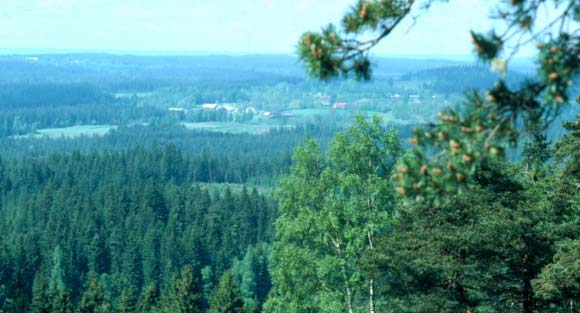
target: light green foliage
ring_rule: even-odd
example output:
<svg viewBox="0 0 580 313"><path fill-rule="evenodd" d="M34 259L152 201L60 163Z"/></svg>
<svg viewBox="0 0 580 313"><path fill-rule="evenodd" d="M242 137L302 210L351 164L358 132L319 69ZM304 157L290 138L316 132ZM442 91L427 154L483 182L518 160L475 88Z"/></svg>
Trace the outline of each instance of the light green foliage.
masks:
<svg viewBox="0 0 580 313"><path fill-rule="evenodd" d="M80 126L75 126L60 128L53 128L39 129L32 133L24 135L14 136L15 139L32 138L49 138L53 139L64 138L77 138L83 136L104 136L112 130L116 130L117 126L107 125L78 125Z"/></svg>
<svg viewBox="0 0 580 313"><path fill-rule="evenodd" d="M183 267L183 268L179 276L174 276L168 298L165 304L165 308L167 312L184 313L194 313L201 312L200 305L200 296L197 289L197 282L190 264Z"/></svg>
<svg viewBox="0 0 580 313"><path fill-rule="evenodd" d="M219 284L212 294L210 302L210 307L207 313L242 313L243 311L244 303L241 297L240 291L232 271L228 270L223 274Z"/></svg>
<svg viewBox="0 0 580 313"><path fill-rule="evenodd" d="M213 272L211 266L206 266L201 269L202 280L203 298L208 302L212 291L214 287L213 280Z"/></svg>
<svg viewBox="0 0 580 313"><path fill-rule="evenodd" d="M471 31L472 41L477 57L505 76L510 59L522 45L536 41L538 50L538 72L535 80L513 87L501 79L485 93L471 92L466 94L464 109L447 109L439 114L440 121L427 129L415 129L410 142L416 146L401 160L396 173L397 192L405 197L409 205L400 209L391 232L380 239L380 253L375 261L387 300L379 304L380 310L410 312L577 312L578 287L577 266L577 241L580 236L578 203L580 195L578 122L564 124L570 132L556 147L554 154L557 163L549 167L544 164L550 157L546 136L542 133L570 100L569 93L580 68L580 35L573 25L580 20L580 3L576 1L513 0L498 4L493 17L505 25L501 32L491 31L486 34ZM305 33L299 41L299 54L310 75L324 80L336 76L354 74L355 78L370 79L368 52L417 7L427 8L435 1L359 0L344 17L342 30L330 25L318 33ZM525 147L523 167L505 162L504 152L508 147L517 145L523 132L532 138ZM301 274L299 267L314 267L308 253L296 253L296 260L304 263L289 269L286 279ZM537 18L544 10L558 11L558 15L550 24L538 26ZM310 230L314 224L299 223L303 236L316 237ZM330 308L324 297L312 297L312 309L323 304ZM366 31L379 34L368 42L359 40ZM323 160L312 158L311 164L324 168ZM324 203L324 197L311 195L313 203ZM288 285L288 294L304 296L295 292L296 285ZM323 211L323 207L315 207L311 216ZM293 198L297 208L301 207L300 198ZM320 273L304 271L318 279ZM319 173L312 167L302 172ZM291 252L280 256L292 260ZM284 203L282 198L282 211L284 219Z"/></svg>
<svg viewBox="0 0 580 313"><path fill-rule="evenodd" d="M580 312L580 240L573 241L566 241L561 243L558 248L558 252L554 258L554 262L546 267L534 282L534 287L539 297L555 304L563 309L562 312Z"/></svg>
<svg viewBox="0 0 580 313"><path fill-rule="evenodd" d="M30 312L41 313L73 313L73 301L70 293L64 284L62 264L62 250L57 246L52 254L52 267L50 271L50 279L44 271L38 271L33 283L33 297L29 308ZM18 293L24 293L21 289ZM87 312L96 312L94 311L84 311Z"/></svg>
<svg viewBox="0 0 580 313"><path fill-rule="evenodd" d="M43 273L39 271L35 276L32 288L32 299L31 304L29 310L33 313L37 313L50 312L52 304L49 299L50 299L48 291L48 283L46 277Z"/></svg>
<svg viewBox="0 0 580 313"><path fill-rule="evenodd" d="M64 289L58 289L53 296L52 308L50 312L53 313L74 313L72 299L70 294L67 290L63 288Z"/></svg>
<svg viewBox="0 0 580 313"><path fill-rule="evenodd" d="M575 121L564 122L564 127L568 130L568 134L563 137L562 140L556 143L554 155L559 162L565 164L565 167L563 173L568 180L579 182L580 180L580 151L578 148L580 145L580 115L578 115Z"/></svg>
<svg viewBox="0 0 580 313"><path fill-rule="evenodd" d="M137 312L144 312L148 313L150 312L154 312L155 309L159 300L159 292L157 286L154 284L150 284L143 290L137 305Z"/></svg>
<svg viewBox="0 0 580 313"><path fill-rule="evenodd" d="M87 282L87 287L85 291L82 296L81 301L79 305L79 313L106 313L110 312L111 308L110 304L108 300L105 296L105 292L99 282L97 274L93 272L89 272Z"/></svg>
<svg viewBox="0 0 580 313"><path fill-rule="evenodd" d="M64 275L62 265L62 249L58 245L54 250L52 258L52 264L51 275L49 285L49 289L54 290L64 290Z"/></svg>
<svg viewBox="0 0 580 313"><path fill-rule="evenodd" d="M373 274L364 268L363 263L373 253L374 237L385 233L390 223L394 206L393 189L389 179L394 164L401 152L401 147L395 131L385 131L378 116L369 121L359 116L351 127L336 136L330 145L327 156L323 157L317 144L310 140L295 151L291 174L282 181L278 190L281 215L276 222L277 235L272 254L272 269L273 291L266 305L266 312L360 312L369 308L369 290L372 286Z"/></svg>
<svg viewBox="0 0 580 313"><path fill-rule="evenodd" d="M271 253L271 247L267 243L263 243L256 246L249 246L244 256L241 260L236 260L232 268L239 282L241 294L247 309L251 311L254 307L259 309L260 305L266 298L271 286L271 281L268 270L269 262L269 257Z"/></svg>
<svg viewBox="0 0 580 313"><path fill-rule="evenodd" d="M553 207L565 217L566 225L562 233L569 236L570 240L563 240L557 244L557 252L554 256L553 262L544 268L540 274L533 282L534 288L539 298L550 303L550 308L555 312L580 312L578 301L580 297L580 238L580 148L580 116L577 116L576 121L564 123L565 128L569 130L568 134L555 144L554 154L558 165L556 174L550 180L550 186L553 191L552 198Z"/></svg>
<svg viewBox="0 0 580 313"><path fill-rule="evenodd" d="M197 123L182 123L187 129L209 131L223 133L242 134L257 135L266 133L281 126L276 124L272 125L262 124L236 123L228 122L201 122Z"/></svg>
<svg viewBox="0 0 580 313"><path fill-rule="evenodd" d="M132 313L136 312L136 301L135 292L132 288L128 287L130 288L126 288L122 291L118 301L117 308L117 312L120 313Z"/></svg>

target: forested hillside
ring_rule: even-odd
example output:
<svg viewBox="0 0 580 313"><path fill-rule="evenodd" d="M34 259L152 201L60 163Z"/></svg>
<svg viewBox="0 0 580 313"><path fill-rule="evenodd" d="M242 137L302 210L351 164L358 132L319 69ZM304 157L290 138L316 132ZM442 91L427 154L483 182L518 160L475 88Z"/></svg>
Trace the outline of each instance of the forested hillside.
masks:
<svg viewBox="0 0 580 313"><path fill-rule="evenodd" d="M257 67L285 77L279 64L295 64L275 58L242 57L244 67L251 61L251 68L236 68L245 73L222 81L224 67L231 73L228 62L219 65L219 56L206 72L216 76L216 80L194 78L208 58L133 58L109 56L78 55L74 56L42 56L39 61L27 61L17 56L0 58L6 70L1 76L3 87L0 91L0 213L0 311L9 312L214 312L226 302L250 312L260 312L271 287L269 265L278 204L272 192L280 178L289 173L293 148L309 139L318 141L324 151L334 135L350 123L354 115L360 112L367 116L396 109L381 107L387 85L391 94L404 87L395 87L392 80L366 85L350 82L329 85L302 81L299 72L288 71L295 77L271 81L263 73L251 74ZM225 111L205 112L200 105L215 100L235 102L236 109L251 107L277 110L297 109L300 115L269 120L250 115L249 120L236 121ZM321 96L352 102L352 107L342 111L324 107L320 101ZM404 137L410 137L413 122L393 122L388 123ZM142 79L137 68L151 68L158 81ZM432 64L407 66L395 62L397 71L410 71ZM182 106L191 112L175 114L167 109L172 106ZM214 129L208 123L218 123L224 128ZM256 75L256 81L248 80L246 75ZM363 96L372 98L355 105ZM231 68L241 64L234 59ZM191 67L193 74L182 70Z"/></svg>
<svg viewBox="0 0 580 313"><path fill-rule="evenodd" d="M1 192L1 264L2 306L5 311L20 312L27 310L43 312L53 306L65 305L62 301L80 302L79 307L95 306L110 309L129 305L142 307L138 311L149 310L153 307L173 311L173 301L185 301L175 288L186 288L197 295L196 306L200 309L208 304L208 294L218 282L225 270L239 263L236 274L243 278L243 295L250 301L263 301L269 287L267 264L268 243L273 237L273 221L277 215L275 202L267 195L245 187L233 188L217 188L202 184L225 167L215 164L213 171L205 161L200 162L179 152L172 145L157 149L136 149L115 153L56 155L47 158L0 162ZM136 297L132 303L120 299L130 291ZM188 270L191 281L183 281Z"/></svg>
<svg viewBox="0 0 580 313"><path fill-rule="evenodd" d="M451 6L465 3L431 0L362 0L351 3L340 23L302 34L295 49L298 55L139 55L96 53L36 53L0 55L0 313L434 313L580 313L580 115L578 79L580 72L580 0L501 0L492 13L500 31L469 33L477 63L448 58L375 57L376 46L407 21L414 22L440 3ZM36 17L49 18L72 4L67 1L38 1L43 12ZM157 1L146 1L125 16L155 17ZM202 15L192 19L189 10L169 10L172 19L188 18L205 32ZM242 17L255 11L265 18L278 2L267 1L266 5L235 13ZM157 20L151 19L151 29L171 38ZM442 34L433 32L437 47L447 45ZM314 1L298 2L304 16ZM518 58L519 51L533 51L534 59ZM557 12L549 23L537 16ZM188 40L197 44L206 41L191 35ZM175 5L180 1L169 1L157 10ZM1 11L0 24L11 18ZM115 9L115 1L98 3ZM83 12L80 1L71 12ZM257 47L262 37L252 35Z"/></svg>

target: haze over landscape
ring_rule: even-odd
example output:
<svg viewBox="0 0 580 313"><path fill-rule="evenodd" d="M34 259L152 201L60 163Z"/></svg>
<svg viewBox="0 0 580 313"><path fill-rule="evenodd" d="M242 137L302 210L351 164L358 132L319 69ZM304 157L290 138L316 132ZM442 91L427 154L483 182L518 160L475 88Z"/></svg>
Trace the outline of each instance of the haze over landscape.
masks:
<svg viewBox="0 0 580 313"><path fill-rule="evenodd" d="M174 0L166 1L144 0L117 1L105 0L23 0L19 1L4 1L0 10L0 48L5 52L59 51L80 52L84 51L173 53L288 54L294 53L297 38L305 31L319 28L323 23L339 22L341 16L353 3L348 0L300 0L296 1L280 0L265 0L237 1L233 0L205 1ZM409 21L400 27L375 53L383 55L396 55L467 56L472 52L468 29L487 29L491 24L488 18L492 7L489 1L473 0L463 0L454 5L435 4L432 10L414 25Z"/></svg>

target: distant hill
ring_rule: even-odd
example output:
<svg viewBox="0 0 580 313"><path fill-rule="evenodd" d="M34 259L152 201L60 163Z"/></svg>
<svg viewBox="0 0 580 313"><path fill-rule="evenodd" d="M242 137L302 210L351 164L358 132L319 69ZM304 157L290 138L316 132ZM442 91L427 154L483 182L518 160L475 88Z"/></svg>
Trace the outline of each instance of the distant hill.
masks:
<svg viewBox="0 0 580 313"><path fill-rule="evenodd" d="M155 80L159 83L180 81L187 82L203 80L236 81L261 80L284 80L305 79L305 72L295 56L287 55L255 55L233 56L216 55L208 56L155 56L99 54L43 54L39 55L0 55L0 83L25 81L46 82L101 82L105 80L110 82L131 80ZM460 61L393 58L374 58L376 79L403 75L414 72L448 66L468 65L468 63Z"/></svg>
<svg viewBox="0 0 580 313"><path fill-rule="evenodd" d="M429 88L437 92L444 93L460 93L466 90L474 89L479 90L491 87L500 77L497 73L493 72L487 67L477 66L460 65L458 66L450 66L427 69L403 75L400 79L405 80L412 80L421 81L428 85ZM515 71L510 71L506 78L509 85L518 85L524 81L532 77Z"/></svg>

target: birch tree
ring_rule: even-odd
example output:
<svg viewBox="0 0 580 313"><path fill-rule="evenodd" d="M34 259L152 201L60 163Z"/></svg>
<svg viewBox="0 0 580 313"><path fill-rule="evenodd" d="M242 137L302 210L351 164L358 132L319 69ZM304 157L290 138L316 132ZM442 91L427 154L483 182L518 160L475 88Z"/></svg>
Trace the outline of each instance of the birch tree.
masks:
<svg viewBox="0 0 580 313"><path fill-rule="evenodd" d="M388 230L395 201L393 186L389 179L396 160L401 153L401 146L395 131L386 131L377 116L368 122L359 115L352 126L345 131L337 134L331 143L325 156L321 155L321 148L313 141L309 141L296 150L291 174L282 181L277 192L281 215L276 223L277 237L273 247L272 262L273 291L265 306L267 312L373 312L378 298L375 290L373 273L365 266L365 262L373 252L375 236L385 234Z"/></svg>

